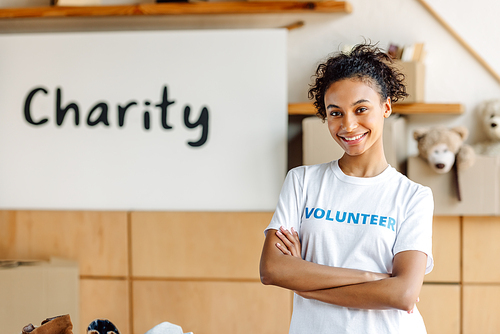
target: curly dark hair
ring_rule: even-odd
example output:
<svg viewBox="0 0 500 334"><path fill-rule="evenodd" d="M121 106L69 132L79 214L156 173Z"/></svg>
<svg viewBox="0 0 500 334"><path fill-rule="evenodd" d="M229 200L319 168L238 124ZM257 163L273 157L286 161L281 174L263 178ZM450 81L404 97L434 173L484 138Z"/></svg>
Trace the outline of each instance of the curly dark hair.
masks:
<svg viewBox="0 0 500 334"><path fill-rule="evenodd" d="M315 75L315 83L310 88L308 92L309 99L314 99L314 105L317 111L316 115L324 120L326 119L326 112L324 99L326 91L334 83L341 80L346 79L356 78L374 86L373 88L378 92L381 97L381 101L385 101L389 96L393 103L408 96L404 82L405 76L393 66L393 60L382 50L376 45L364 43L356 45L349 53L337 53L318 66Z"/></svg>

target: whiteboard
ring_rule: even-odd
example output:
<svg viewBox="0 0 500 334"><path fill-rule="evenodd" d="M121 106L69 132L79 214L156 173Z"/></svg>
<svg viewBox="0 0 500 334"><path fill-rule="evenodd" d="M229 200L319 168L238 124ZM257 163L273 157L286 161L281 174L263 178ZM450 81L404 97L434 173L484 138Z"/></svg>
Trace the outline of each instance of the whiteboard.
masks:
<svg viewBox="0 0 500 334"><path fill-rule="evenodd" d="M274 210L286 168L287 116L286 29L261 30L214 30L19 34L0 36L0 208L7 209L225 211L259 211Z"/></svg>

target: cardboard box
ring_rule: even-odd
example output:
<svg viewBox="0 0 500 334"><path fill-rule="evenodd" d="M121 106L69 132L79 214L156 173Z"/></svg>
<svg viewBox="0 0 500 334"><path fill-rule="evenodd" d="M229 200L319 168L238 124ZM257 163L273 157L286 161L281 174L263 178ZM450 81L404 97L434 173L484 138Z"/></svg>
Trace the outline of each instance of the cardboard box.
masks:
<svg viewBox="0 0 500 334"><path fill-rule="evenodd" d="M405 99L400 103L419 103L424 102L425 98L425 67L424 63L415 61L408 62L404 62L396 60L395 62L396 66L405 76L405 82L407 90L406 90L409 96Z"/></svg>
<svg viewBox="0 0 500 334"><path fill-rule="evenodd" d="M474 215L479 216L496 215L500 215L500 157L490 157L477 155L475 164L470 168L459 173L459 184L461 192L461 202L457 197L453 171L445 174L439 174L433 171L425 160L416 156L408 158L408 177L414 181L423 185L429 186L433 191L435 206L435 215Z"/></svg>
<svg viewBox="0 0 500 334"><path fill-rule="evenodd" d="M73 334L78 334L79 330L79 272L77 263L53 258L49 261L43 261L13 262L12 266L7 265L0 268L0 321L2 333L21 333L23 327L31 322L37 328L45 318L66 314L70 314L73 325Z"/></svg>
<svg viewBox="0 0 500 334"><path fill-rule="evenodd" d="M333 139L328 129L326 121L324 123L317 117L309 117L304 119L302 123L303 137L303 165L310 165L328 162L340 158L345 153L342 149ZM384 145L384 149L388 163L401 172L404 172L407 152L406 147L406 122L405 118L399 115L392 115L385 120L383 137Z"/></svg>

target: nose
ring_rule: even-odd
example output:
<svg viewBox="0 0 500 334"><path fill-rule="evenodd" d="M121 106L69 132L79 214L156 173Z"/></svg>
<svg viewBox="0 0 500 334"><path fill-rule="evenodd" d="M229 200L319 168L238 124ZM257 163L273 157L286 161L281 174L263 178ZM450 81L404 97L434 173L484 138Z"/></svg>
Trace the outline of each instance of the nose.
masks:
<svg viewBox="0 0 500 334"><path fill-rule="evenodd" d="M355 116L353 116L348 113L347 112L342 121L342 129L346 131L347 132L351 132L354 130L358 127L358 124Z"/></svg>

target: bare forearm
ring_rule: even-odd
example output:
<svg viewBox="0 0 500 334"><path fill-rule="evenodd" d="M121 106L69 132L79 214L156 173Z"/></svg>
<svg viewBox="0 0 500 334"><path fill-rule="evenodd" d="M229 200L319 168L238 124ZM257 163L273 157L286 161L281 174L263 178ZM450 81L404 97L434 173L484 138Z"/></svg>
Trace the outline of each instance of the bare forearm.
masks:
<svg viewBox="0 0 500 334"><path fill-rule="evenodd" d="M361 283L376 279L376 274L362 271L324 266L302 260L296 258L288 257L276 262L272 262L266 265L261 265L261 279L264 284L271 284L298 291L306 291L323 289Z"/></svg>
<svg viewBox="0 0 500 334"><path fill-rule="evenodd" d="M346 307L364 309L398 309L408 311L412 309L418 297L418 292L405 291L404 284L398 284L397 278L389 278L383 280L335 288L312 291L304 292L298 292L298 294L305 298L314 299L327 303L333 304Z"/></svg>
<svg viewBox="0 0 500 334"><path fill-rule="evenodd" d="M324 302L346 307L365 309L398 309L409 311L413 308L415 303L418 298L423 281L427 257L425 254L417 251L400 252L394 259L394 272L393 277L382 280L347 286L330 289L326 289L306 292L298 292L301 297L315 299Z"/></svg>
<svg viewBox="0 0 500 334"><path fill-rule="evenodd" d="M275 230L269 230L266 239L261 259L260 270L261 276L261 280L264 284L275 285L297 291L307 291L331 288L377 280L388 277L388 275L352 269L330 267L306 261L300 258L283 254L276 248L275 244L279 242L278 238L274 236Z"/></svg>

